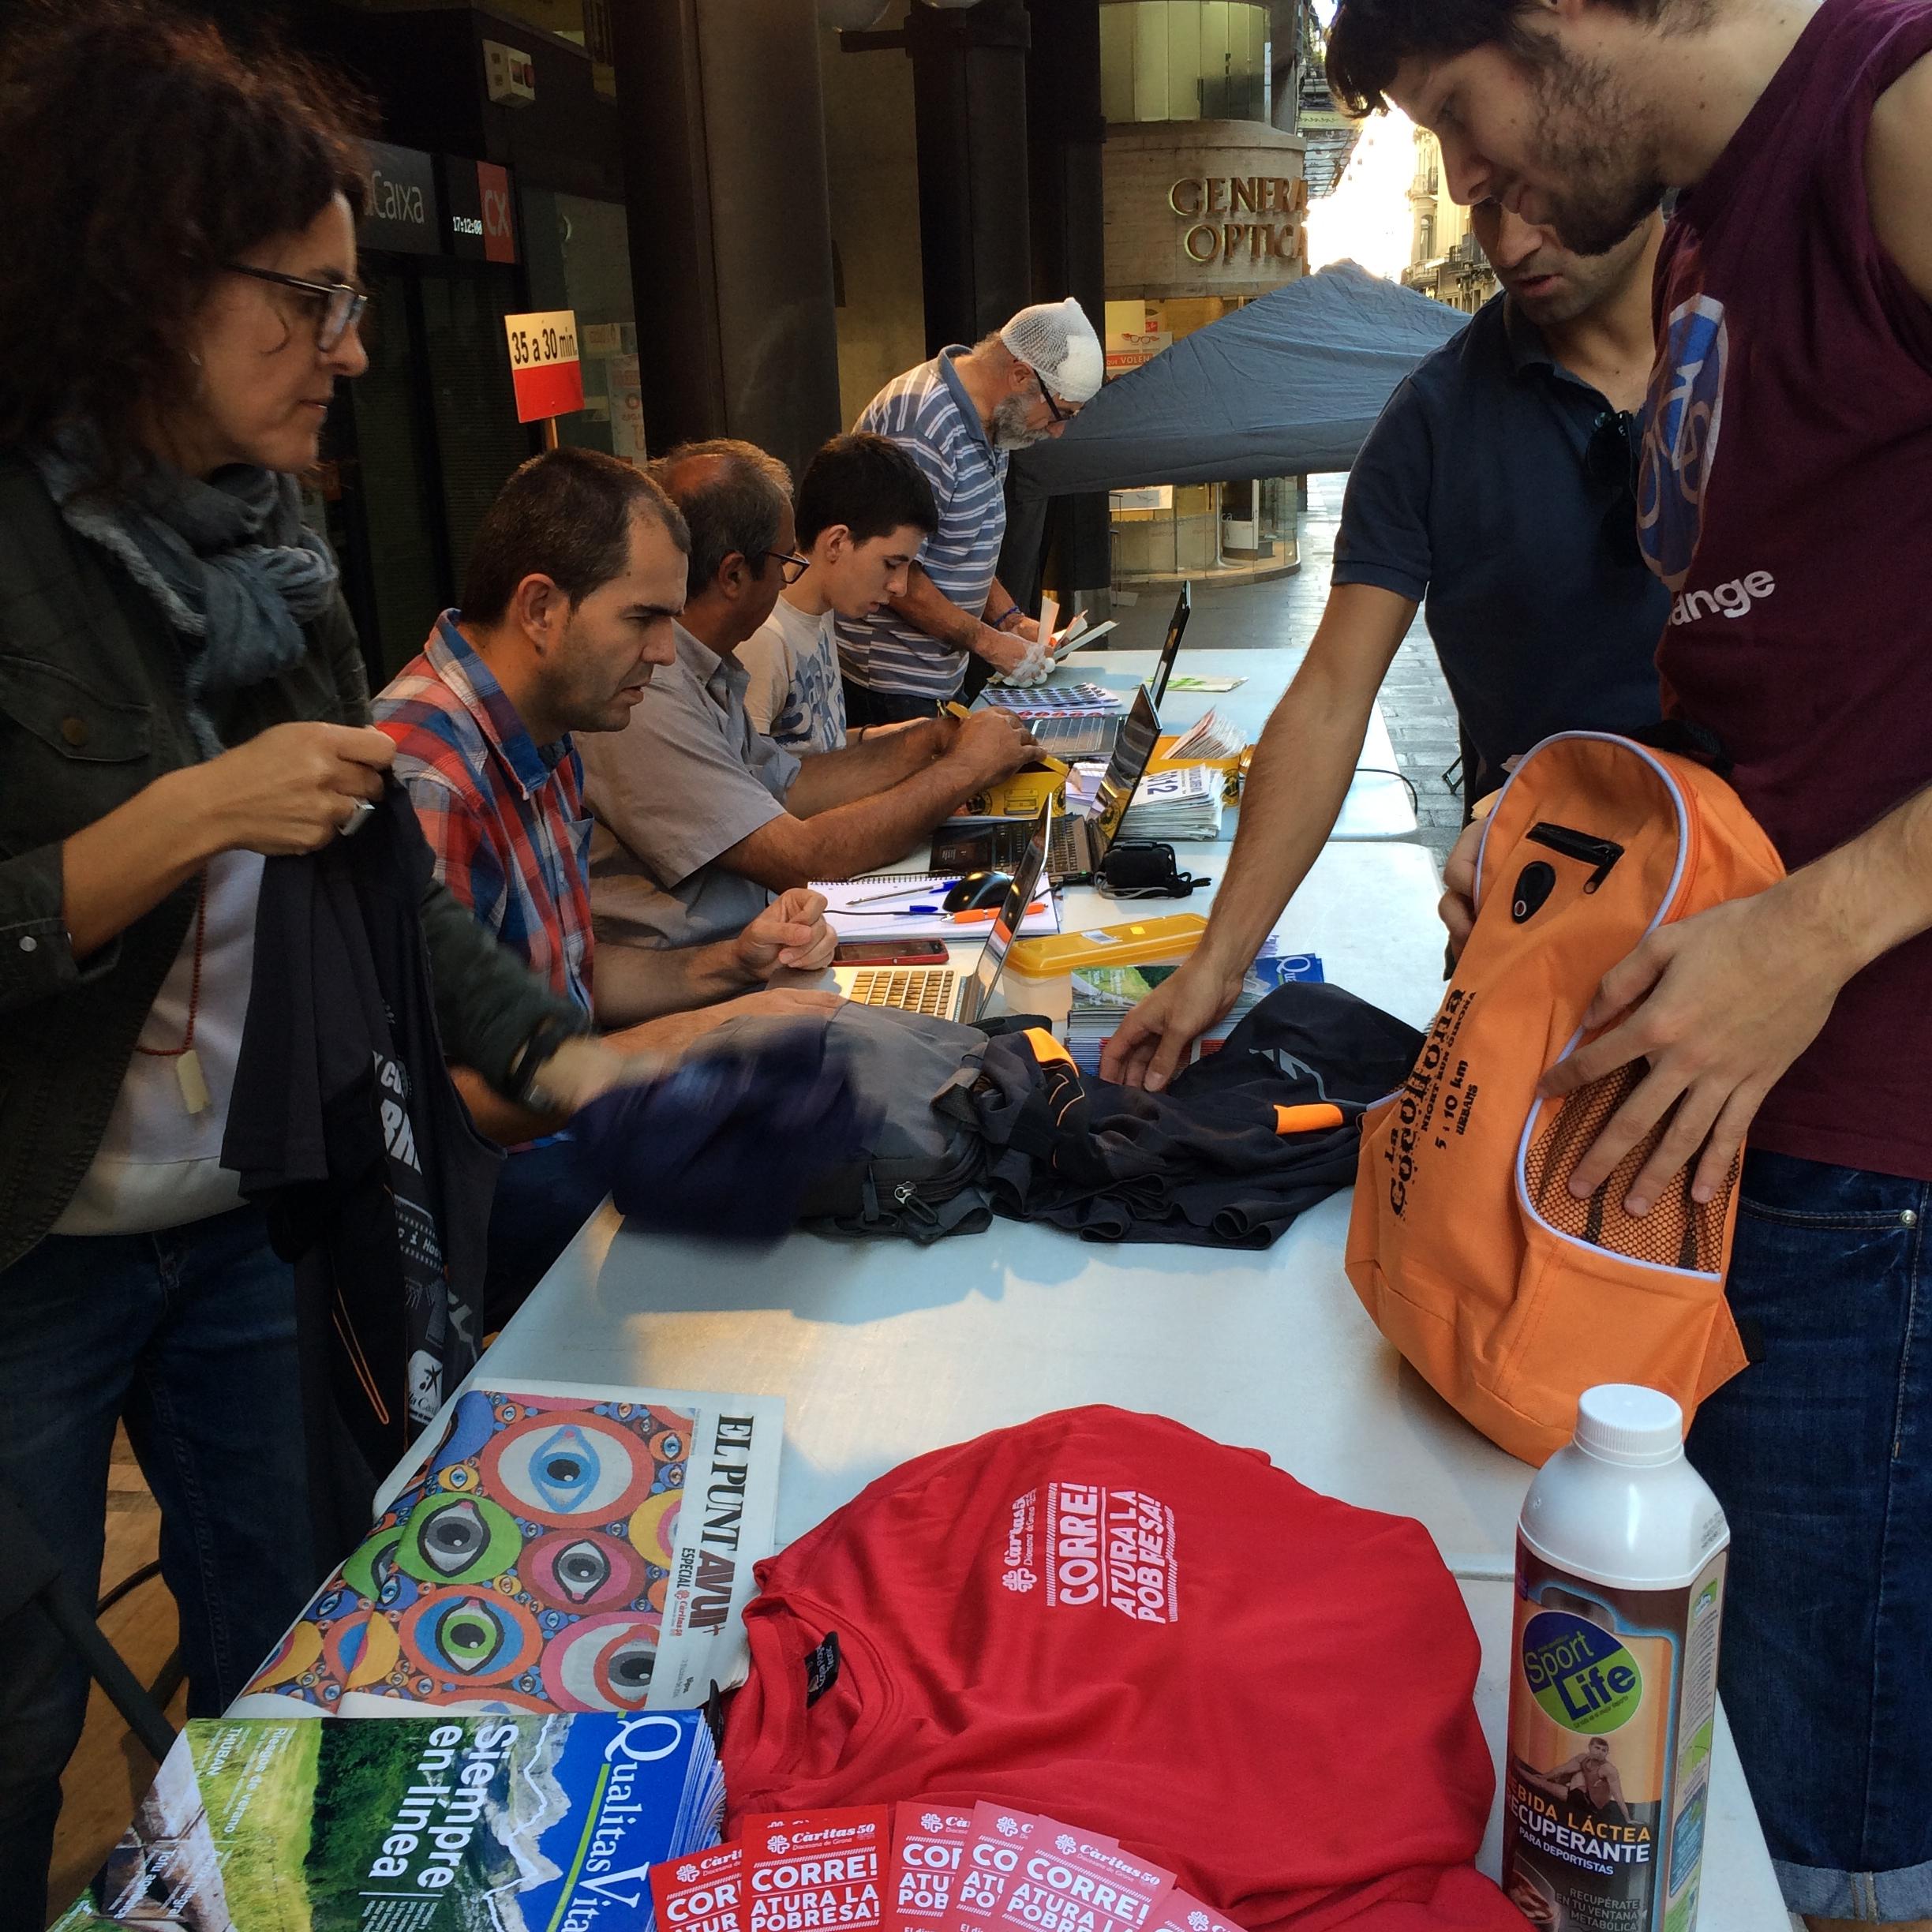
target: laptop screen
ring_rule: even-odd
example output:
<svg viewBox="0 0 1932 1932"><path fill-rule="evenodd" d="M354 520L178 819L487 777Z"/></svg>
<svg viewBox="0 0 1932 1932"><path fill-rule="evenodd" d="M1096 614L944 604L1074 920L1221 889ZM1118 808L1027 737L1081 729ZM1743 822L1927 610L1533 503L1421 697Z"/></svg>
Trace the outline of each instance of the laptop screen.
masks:
<svg viewBox="0 0 1932 1932"><path fill-rule="evenodd" d="M1151 758L1160 728L1159 716L1144 687L1136 695L1132 709L1123 723L1111 757L1099 786L1092 815L1096 864L1109 849Z"/></svg>
<svg viewBox="0 0 1932 1932"><path fill-rule="evenodd" d="M1178 594L1162 651L1149 686L1151 700L1156 709L1163 703L1181 644L1191 615L1191 582L1184 581Z"/></svg>
<svg viewBox="0 0 1932 1932"><path fill-rule="evenodd" d="M1049 792L1035 823L1030 841L992 925L978 961L972 982L964 990L959 1017L968 1024L981 1014L998 984L1010 944L1035 893L1046 866L1050 840L1053 797Z"/></svg>

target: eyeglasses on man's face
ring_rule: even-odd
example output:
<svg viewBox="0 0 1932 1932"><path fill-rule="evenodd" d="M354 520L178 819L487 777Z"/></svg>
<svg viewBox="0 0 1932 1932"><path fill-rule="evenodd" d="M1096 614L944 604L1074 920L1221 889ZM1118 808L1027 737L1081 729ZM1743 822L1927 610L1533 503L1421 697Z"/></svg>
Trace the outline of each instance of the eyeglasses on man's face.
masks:
<svg viewBox="0 0 1932 1932"><path fill-rule="evenodd" d="M767 558L780 561L782 584L788 586L795 584L810 566L810 559L802 555L768 550L762 554Z"/></svg>
<svg viewBox="0 0 1932 1932"><path fill-rule="evenodd" d="M296 290L313 304L316 316L317 349L324 354L332 351L365 313L369 298L365 292L346 283L319 283L275 271L238 263L228 264L230 271L260 281Z"/></svg>
<svg viewBox="0 0 1932 1932"><path fill-rule="evenodd" d="M1076 405L1072 407L1066 407L1057 399L1036 370L1034 378L1041 395L1046 404L1053 422L1057 425L1073 421L1080 413L1084 405Z"/></svg>

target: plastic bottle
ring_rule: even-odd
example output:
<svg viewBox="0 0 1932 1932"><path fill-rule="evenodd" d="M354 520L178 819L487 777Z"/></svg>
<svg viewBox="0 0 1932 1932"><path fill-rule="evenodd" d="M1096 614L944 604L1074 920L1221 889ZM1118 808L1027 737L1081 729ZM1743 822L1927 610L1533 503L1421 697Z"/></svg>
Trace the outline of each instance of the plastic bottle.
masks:
<svg viewBox="0 0 1932 1932"><path fill-rule="evenodd" d="M1519 1521L1505 1799L1503 1889L1532 1925L1557 1932L1690 1932L1696 1917L1709 1784L1728 1526L1715 1496L1683 1456L1682 1410L1672 1398L1646 1387L1609 1383L1582 1395L1574 1441L1552 1457L1531 1485Z"/></svg>

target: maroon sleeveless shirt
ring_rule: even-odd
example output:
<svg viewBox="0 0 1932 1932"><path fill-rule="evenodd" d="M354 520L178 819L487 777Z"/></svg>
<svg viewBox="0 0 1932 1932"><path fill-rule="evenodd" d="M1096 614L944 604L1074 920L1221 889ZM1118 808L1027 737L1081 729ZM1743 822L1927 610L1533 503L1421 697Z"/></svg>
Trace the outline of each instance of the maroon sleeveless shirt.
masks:
<svg viewBox="0 0 1932 1932"><path fill-rule="evenodd" d="M1659 657L1668 711L1714 730L1735 764L1734 783L1793 870L1855 836L1932 781L1932 313L1881 249L1870 223L1863 159L1875 99L1932 46L1932 0L1825 0L1706 178L1681 200L1663 245L1655 286L1661 353L1646 407L1638 517L1646 559L1675 595ZM1893 951L1846 985L1822 1035L1769 1096L1750 1133L1752 1145L1819 1161L1932 1181L1932 934Z"/></svg>

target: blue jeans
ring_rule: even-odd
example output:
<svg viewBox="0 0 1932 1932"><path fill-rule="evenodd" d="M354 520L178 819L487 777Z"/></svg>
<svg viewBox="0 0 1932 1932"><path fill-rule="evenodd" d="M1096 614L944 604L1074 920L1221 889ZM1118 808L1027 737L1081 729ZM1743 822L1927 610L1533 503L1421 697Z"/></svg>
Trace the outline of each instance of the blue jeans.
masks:
<svg viewBox="0 0 1932 1932"><path fill-rule="evenodd" d="M1925 1249L1932 1189L1922 1183L1754 1151L1747 1155L1728 1294L1754 1363L1703 1405L1689 1439L1689 1455L1724 1504L1733 1537L1720 1680L1745 1769L1789 1907L1803 1913L1885 1923L1932 1916L1932 1260Z"/></svg>
<svg viewBox="0 0 1932 1932"><path fill-rule="evenodd" d="M117 1421L122 1417L161 1513L160 1560L179 1613L191 1715L215 1715L234 1697L299 1610L315 1582L297 1371L292 1272L270 1250L261 1211L245 1207L200 1222L144 1237L49 1237L0 1276L0 1481L28 1513L78 1593L90 1603L99 1589L110 1457ZM81 1733L89 1690L86 1673L32 1607L0 1629L0 1932L38 1927L64 1769Z"/></svg>
<svg viewBox="0 0 1932 1932"><path fill-rule="evenodd" d="M500 1329L603 1200L608 1189L584 1171L577 1142L566 1132L507 1155L499 1171L490 1219L482 1312L485 1334Z"/></svg>

